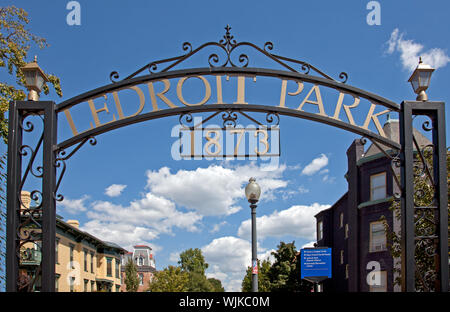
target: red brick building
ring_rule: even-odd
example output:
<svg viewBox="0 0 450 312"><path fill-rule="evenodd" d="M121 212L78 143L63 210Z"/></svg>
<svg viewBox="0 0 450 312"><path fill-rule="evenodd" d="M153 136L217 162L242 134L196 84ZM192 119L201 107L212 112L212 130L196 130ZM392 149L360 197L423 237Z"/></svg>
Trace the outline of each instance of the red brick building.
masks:
<svg viewBox="0 0 450 312"><path fill-rule="evenodd" d="M126 292L125 277L125 266L128 261L133 261L136 265L139 278L140 282L139 285L138 292L143 292L147 290L149 283L153 277L153 276L156 271L155 259L154 259L151 247L144 245L137 245L133 246L134 250L123 255L121 261L122 261L121 272L121 286L120 291Z"/></svg>

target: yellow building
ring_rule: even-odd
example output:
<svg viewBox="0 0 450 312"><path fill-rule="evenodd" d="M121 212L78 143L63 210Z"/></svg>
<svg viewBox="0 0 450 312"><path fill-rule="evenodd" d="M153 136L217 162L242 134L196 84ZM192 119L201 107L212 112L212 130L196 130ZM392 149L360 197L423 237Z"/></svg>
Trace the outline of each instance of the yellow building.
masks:
<svg viewBox="0 0 450 312"><path fill-rule="evenodd" d="M114 243L103 241L79 229L79 222L76 220L68 220L66 223L59 218L56 221L56 247L55 245L56 256L55 273L56 271L55 283L56 291L61 292L87 292L100 291L119 292L121 284L121 256L127 252L127 251ZM25 280L24 285L29 285L38 270L41 259L40 242L24 244L21 250L20 276ZM36 291L40 291L40 280L38 278L31 288ZM21 197L27 196L23 192Z"/></svg>

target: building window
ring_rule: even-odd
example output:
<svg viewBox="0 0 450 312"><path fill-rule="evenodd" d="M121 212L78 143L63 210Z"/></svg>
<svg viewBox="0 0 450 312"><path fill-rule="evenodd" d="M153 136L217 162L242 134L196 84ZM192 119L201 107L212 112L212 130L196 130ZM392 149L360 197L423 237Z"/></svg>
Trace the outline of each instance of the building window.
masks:
<svg viewBox="0 0 450 312"><path fill-rule="evenodd" d="M143 266L144 264L144 259L141 255L138 259L138 266Z"/></svg>
<svg viewBox="0 0 450 312"><path fill-rule="evenodd" d="M344 213L340 213L340 223L339 227L342 228L344 223Z"/></svg>
<svg viewBox="0 0 450 312"><path fill-rule="evenodd" d="M386 196L386 172L383 172L378 174L372 175L370 177L370 199L371 201L385 198Z"/></svg>
<svg viewBox="0 0 450 312"><path fill-rule="evenodd" d="M347 223L345 226L345 238L348 238L349 234L349 227Z"/></svg>
<svg viewBox="0 0 450 312"><path fill-rule="evenodd" d="M116 292L120 292L120 285L116 285Z"/></svg>
<svg viewBox="0 0 450 312"><path fill-rule="evenodd" d="M371 222L370 225L370 236L369 251L371 252L375 252L382 251L386 250L386 235L385 231L384 224L381 220L376 222Z"/></svg>
<svg viewBox="0 0 450 312"><path fill-rule="evenodd" d="M323 237L323 221L319 221L317 227L317 240L320 241Z"/></svg>
<svg viewBox="0 0 450 312"><path fill-rule="evenodd" d="M120 270L119 263L119 259L115 259L115 277L118 278L120 277Z"/></svg>
<svg viewBox="0 0 450 312"><path fill-rule="evenodd" d="M91 269L91 273L94 273L94 254L95 253L91 252L91 260L90 265Z"/></svg>
<svg viewBox="0 0 450 312"><path fill-rule="evenodd" d="M84 249L84 271L87 272L88 272L87 260L88 254L88 250L86 249Z"/></svg>
<svg viewBox="0 0 450 312"><path fill-rule="evenodd" d="M70 292L74 292L75 278L76 277L70 277Z"/></svg>
<svg viewBox="0 0 450 312"><path fill-rule="evenodd" d="M385 271L379 271L378 274L380 274L379 277L379 283L374 283L374 284L369 286L369 291L372 292L386 292L387 290L387 272Z"/></svg>
<svg viewBox="0 0 450 312"><path fill-rule="evenodd" d="M76 268L74 266L74 251L75 245L71 244L69 245L70 247L70 265L72 269Z"/></svg>
<svg viewBox="0 0 450 312"><path fill-rule="evenodd" d="M344 252L342 249L340 252L340 264L344 264Z"/></svg>
<svg viewBox="0 0 450 312"><path fill-rule="evenodd" d="M86 279L84 279L84 292L88 292L88 282L90 282Z"/></svg>
<svg viewBox="0 0 450 312"><path fill-rule="evenodd" d="M57 264L59 263L58 258L58 252L59 238L56 238L55 241L55 263Z"/></svg>
<svg viewBox="0 0 450 312"><path fill-rule="evenodd" d="M345 269L345 278L348 279L349 278L349 274L348 267L350 265L346 264Z"/></svg>
<svg viewBox="0 0 450 312"><path fill-rule="evenodd" d="M141 273L139 273L139 285L143 285L144 283L144 275Z"/></svg>
<svg viewBox="0 0 450 312"><path fill-rule="evenodd" d="M107 275L108 277L112 277L112 258L107 258Z"/></svg>
<svg viewBox="0 0 450 312"><path fill-rule="evenodd" d="M57 274L55 278L55 292L58 292L59 290L59 281L60 275Z"/></svg>
<svg viewBox="0 0 450 312"><path fill-rule="evenodd" d="M91 292L94 292L95 290L95 282L93 281L89 282L91 283Z"/></svg>

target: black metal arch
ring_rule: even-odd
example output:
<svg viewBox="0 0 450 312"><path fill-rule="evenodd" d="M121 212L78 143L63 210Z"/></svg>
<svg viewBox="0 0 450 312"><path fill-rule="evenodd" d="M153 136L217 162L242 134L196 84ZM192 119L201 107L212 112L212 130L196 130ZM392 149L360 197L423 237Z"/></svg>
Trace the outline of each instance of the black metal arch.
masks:
<svg viewBox="0 0 450 312"><path fill-rule="evenodd" d="M447 193L445 170L445 107L443 102L404 102L400 105L373 93L345 84L349 77L344 71L339 74L339 82L307 62L272 54L273 44L267 41L262 48L248 42L236 42L230 32L231 27L226 26L226 33L220 41L205 43L194 50L189 42L183 43L182 47L185 54L149 63L119 82L119 73L113 71L110 75L112 83L78 95L57 105L53 102L14 101L10 103L9 116L7 203L7 250L6 265L7 291L18 291L21 287L19 276L19 267L21 259L21 246L26 242L42 241L42 260L39 269L42 274L42 291L55 291L55 242L56 202L64 198L57 192L66 168L65 161L71 158L85 143L96 145L95 136L130 124L170 116L215 111L238 112L242 114L246 111L267 113L266 121L270 114L290 116L319 122L353 132L399 151L398 155L391 158L392 162L401 167L401 184L397 199L401 199L402 223L402 291L415 291L415 248L422 248L414 242L426 242L427 254L434 258L435 268L426 274L436 285L432 290L448 292ZM398 112L400 116L400 143L394 142L375 133L328 117L283 107L249 104L213 104L165 109L118 120L81 133L62 142L57 143L57 115L73 106L110 92L152 81L182 77L188 75L232 75L273 77L316 84L366 99L372 103L381 105L392 111ZM419 207L414 201L413 163L415 138L412 129L412 116L423 115L430 117L433 142L433 183L435 192L432 203ZM233 56L240 47L250 47L273 61L284 70L248 67L250 58L245 54L238 54L237 62ZM207 68L172 69L207 47L218 48L219 52L209 54ZM420 236L415 235L414 212L419 210L431 211L433 215L433 233ZM41 182L41 188L31 191L32 198L41 201L35 209L24 207L21 196L25 180L31 176ZM23 136L36 130L32 122L25 120L31 115L38 115L43 123L42 133L36 145L24 144ZM350 270L349 289L356 292L359 275L358 260L353 258L349 260ZM351 230L357 232L357 216L355 212L349 221ZM358 248L357 239L352 239L348 248ZM29 157L25 172L22 172L22 163ZM41 228L37 230L28 228L31 223ZM36 157L42 145L42 160ZM67 148L75 145L71 152L66 152ZM168 65L159 71L159 65ZM61 168L58 179L57 168ZM149 74L139 75L148 70ZM33 285L27 284L27 290ZM352 204L357 203L357 197Z"/></svg>
<svg viewBox="0 0 450 312"><path fill-rule="evenodd" d="M293 72L261 68L221 67L213 68L198 68L156 73L124 80L119 82L106 85L84 93L61 103L56 106L56 112L59 113L71 107L101 95L129 87L163 79L169 79L193 75L239 75L273 77L282 79L312 83L330 88L368 100L372 103L381 105L395 112L400 112L400 106L394 102L373 93L330 79ZM86 137L90 137L132 124L149 120L187 113L195 113L225 110L234 110L272 113L311 120L337 127L369 138L392 148L400 149L399 143L388 139L373 132L332 118L293 109L273 106L252 104L211 104L207 105L170 108L138 115L133 117L115 121L79 134L58 144L58 149L63 149L83 141Z"/></svg>

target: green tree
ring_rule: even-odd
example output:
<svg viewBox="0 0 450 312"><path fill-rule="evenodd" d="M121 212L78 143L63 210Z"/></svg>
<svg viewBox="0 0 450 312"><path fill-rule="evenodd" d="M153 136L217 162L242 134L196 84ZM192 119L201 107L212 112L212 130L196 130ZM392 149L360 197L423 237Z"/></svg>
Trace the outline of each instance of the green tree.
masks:
<svg viewBox="0 0 450 312"><path fill-rule="evenodd" d="M204 258L200 249L196 248L194 249L190 248L190 249L183 251L180 255L180 259L178 263L184 271L189 272L195 272L204 275L206 269L210 266L206 262Z"/></svg>
<svg viewBox="0 0 450 312"><path fill-rule="evenodd" d="M433 241L422 240L415 250L416 276L415 287L417 291L434 291L434 275L426 272L433 272L435 269L434 257L428 255L426 250L433 250ZM414 175L414 200L415 206L422 207L426 207L433 206L434 194L434 189L419 154L415 156ZM392 257L397 260L398 267L394 267L394 272L398 274L394 283L401 286L401 272L400 265L402 249L401 248L401 233L393 231L390 227L384 215L381 219L384 223L387 239L387 245ZM434 233L436 229L434 222L434 213L432 209L418 209L415 214L415 235L420 236ZM429 174L433 174L433 160L432 151L427 149L423 152L424 160L427 165ZM400 201L393 201L390 207L394 217L399 223L401 219L401 208ZM447 152L447 181L450 181L450 154ZM449 207L449 214L448 227L450 231L450 204ZM450 187L448 190L450 196Z"/></svg>
<svg viewBox="0 0 450 312"><path fill-rule="evenodd" d="M193 292L209 292L216 291L214 287L206 277L205 272L209 265L205 260L201 250L197 248L194 249L190 248L180 253L180 259L178 262L184 272L188 273L189 278L188 281L188 291Z"/></svg>
<svg viewBox="0 0 450 312"><path fill-rule="evenodd" d="M295 245L294 241L291 243L287 243L281 242L277 247L277 251L271 254L276 258L268 273L271 286L271 291L291 291L289 292L307 291L311 291L311 283L301 280L300 263L297 258L298 254Z"/></svg>
<svg viewBox="0 0 450 312"><path fill-rule="evenodd" d="M137 267L131 259L126 263L125 270L125 277L126 291L129 292L135 292L138 290L139 286L139 279L137 271Z"/></svg>
<svg viewBox="0 0 450 312"><path fill-rule="evenodd" d="M188 272L182 271L181 267L170 266L161 271L156 272L151 282L149 282L149 286L148 290L152 292L184 292L188 291L188 285L189 277Z"/></svg>
<svg viewBox="0 0 450 312"><path fill-rule="evenodd" d="M198 272L185 272L188 273L188 276L187 291L192 292L211 292L215 291L213 286L208 280L205 275Z"/></svg>
<svg viewBox="0 0 450 312"><path fill-rule="evenodd" d="M8 128L8 121L4 115L8 110L10 101L19 100L23 100L27 97L24 91L25 79L24 75L21 69L27 62L28 53L32 45L36 45L38 48L42 49L49 46L45 39L30 32L26 27L29 22L28 13L23 9L12 6L0 7L0 71L3 67L11 77L11 83L4 81L0 82L0 135L6 143L7 139ZM62 92L59 78L52 74L48 74L47 76L57 95L62 96ZM49 87L45 83L43 89L44 94L49 94Z"/></svg>
<svg viewBox="0 0 450 312"><path fill-rule="evenodd" d="M258 292L267 292L271 291L271 285L269 277L269 271L271 267L271 261L265 258L262 262L258 260ZM251 292L252 269L250 265L246 270L246 274L242 282L242 292Z"/></svg>
<svg viewBox="0 0 450 312"><path fill-rule="evenodd" d="M215 278L207 278L208 282L210 283L212 287L212 291L215 292L223 292L225 291L220 280Z"/></svg>

